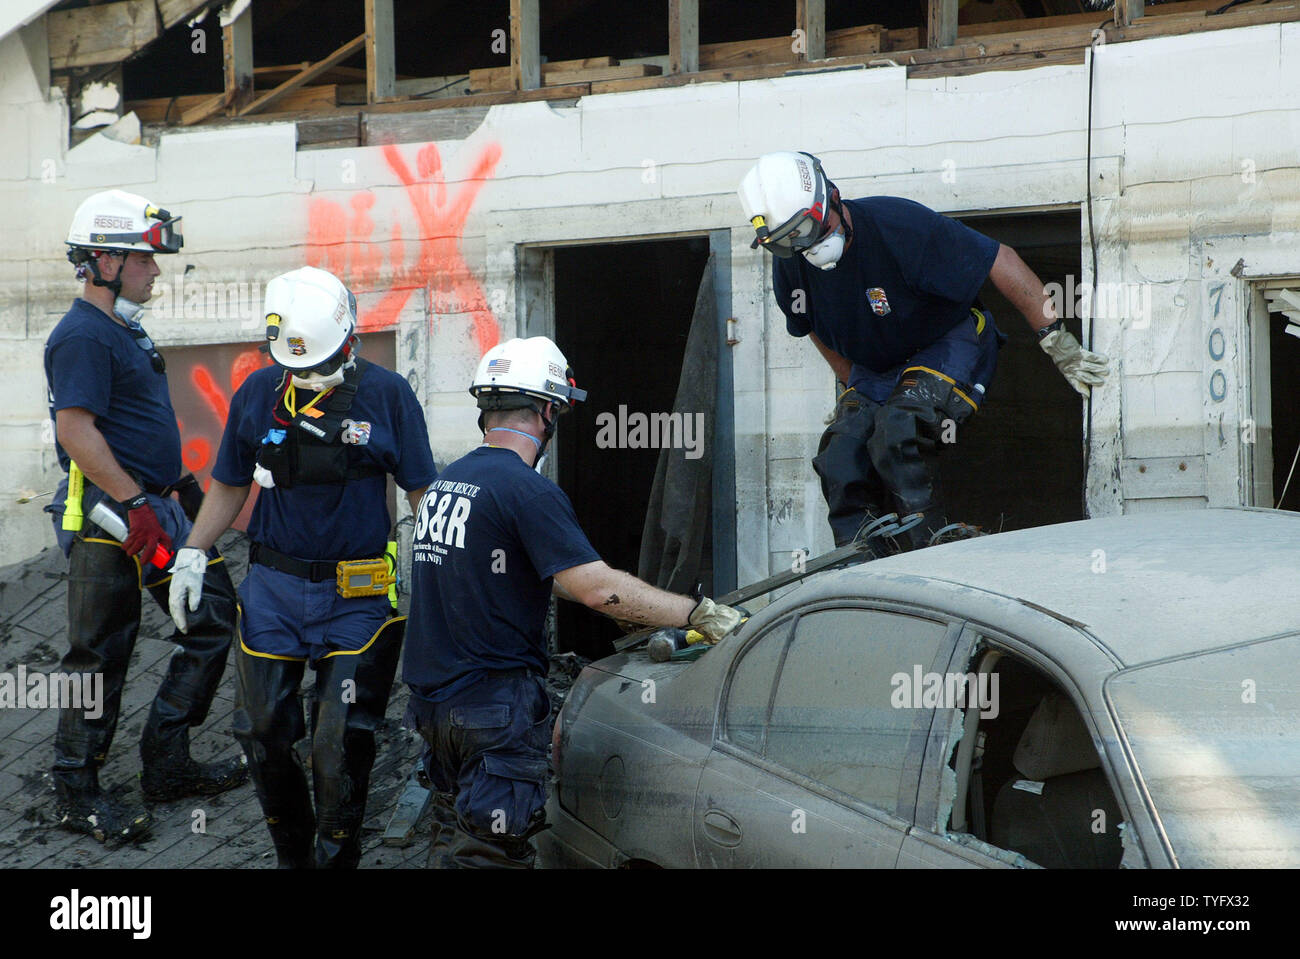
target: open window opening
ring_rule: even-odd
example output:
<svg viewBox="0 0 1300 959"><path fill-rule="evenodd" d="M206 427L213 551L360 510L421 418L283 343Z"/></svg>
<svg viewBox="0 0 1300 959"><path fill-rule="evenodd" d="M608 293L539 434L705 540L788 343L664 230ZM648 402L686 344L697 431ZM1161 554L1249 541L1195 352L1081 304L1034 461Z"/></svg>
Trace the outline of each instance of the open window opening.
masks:
<svg viewBox="0 0 1300 959"><path fill-rule="evenodd" d="M1300 511L1300 392L1294 387L1300 380L1300 280L1293 279L1280 284L1270 284L1263 292L1264 307L1257 313L1265 320L1252 331L1255 355L1254 376L1253 419L1242 428L1245 447L1254 451L1254 505Z"/></svg>
<svg viewBox="0 0 1300 959"><path fill-rule="evenodd" d="M986 648L972 663L990 697L965 709L965 729L950 763L958 779L948 832L970 834L989 845L1023 856L1032 863L1047 868L1119 868L1122 859L1121 812L1088 729L1070 697L1042 671L1009 654Z"/></svg>

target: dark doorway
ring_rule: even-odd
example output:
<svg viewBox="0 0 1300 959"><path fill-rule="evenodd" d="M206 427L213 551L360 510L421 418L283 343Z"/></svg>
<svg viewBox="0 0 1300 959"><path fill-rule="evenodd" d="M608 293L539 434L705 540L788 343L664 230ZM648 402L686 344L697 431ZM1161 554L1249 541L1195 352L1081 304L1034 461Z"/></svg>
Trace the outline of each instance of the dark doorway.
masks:
<svg viewBox="0 0 1300 959"><path fill-rule="evenodd" d="M938 458L949 520L974 523L993 532L1083 519L1084 456L1082 447L1083 417L1081 400L1040 347L1025 318L987 282L979 295L1009 339L1000 352L998 370L978 413L961 428L956 447ZM1080 213L1064 212L966 218L969 226L1015 249L1045 284L1060 284L1067 329L1082 341L1082 320L1075 315L1081 274Z"/></svg>
<svg viewBox="0 0 1300 959"><path fill-rule="evenodd" d="M647 506L660 451L652 448L601 448L597 443L597 420L602 412L618 416L620 404L631 414L672 411L699 284L710 252L707 236L682 239L558 248L554 250L555 341L571 364L579 386L588 391L588 400L567 416L556 436L557 480L573 502L577 518L596 550L610 566L636 573ZM612 653L612 641L623 634L611 620L569 601L557 604L557 647L594 658Z"/></svg>
<svg viewBox="0 0 1300 959"><path fill-rule="evenodd" d="M1287 317L1281 313L1269 313L1269 373L1271 389L1272 457L1273 464L1272 485L1272 502L1257 504L1300 512L1300 465L1297 461L1297 451L1300 447L1300 393L1295 389L1300 380L1300 339L1285 332L1288 325Z"/></svg>

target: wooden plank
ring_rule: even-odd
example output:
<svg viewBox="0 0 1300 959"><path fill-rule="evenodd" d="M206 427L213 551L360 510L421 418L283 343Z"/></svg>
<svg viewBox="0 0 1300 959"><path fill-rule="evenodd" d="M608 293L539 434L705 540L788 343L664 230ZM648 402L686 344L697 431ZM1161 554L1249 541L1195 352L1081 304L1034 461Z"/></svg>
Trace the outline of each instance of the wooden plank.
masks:
<svg viewBox="0 0 1300 959"><path fill-rule="evenodd" d="M826 58L825 0L796 0L796 29L803 42L799 54L801 60L821 60Z"/></svg>
<svg viewBox="0 0 1300 959"><path fill-rule="evenodd" d="M366 115L362 125L362 145L369 146L416 142L456 141L465 140L479 128L491 107L485 106L403 113Z"/></svg>
<svg viewBox="0 0 1300 959"><path fill-rule="evenodd" d="M476 93L483 92L502 92L512 89L510 67L501 67L472 69L468 72L470 88ZM543 79L558 72L566 72L618 65L618 61L610 56L551 62L540 65Z"/></svg>
<svg viewBox="0 0 1300 959"><path fill-rule="evenodd" d="M952 46L956 41L958 34L958 0L928 0L927 27L927 48L936 49Z"/></svg>
<svg viewBox="0 0 1300 959"><path fill-rule="evenodd" d="M213 94L198 94L131 101L125 104L125 111L134 111L142 123L180 122L184 113L213 99ZM333 109L337 104L337 85L307 85L282 97L282 109L298 111L320 109ZM224 94L218 94L220 98L224 101Z"/></svg>
<svg viewBox="0 0 1300 959"><path fill-rule="evenodd" d="M887 30L882 41L881 50L886 51L911 50L919 48L921 44L921 32L919 27Z"/></svg>
<svg viewBox="0 0 1300 959"><path fill-rule="evenodd" d="M181 114L180 121L182 125L187 126L200 122L222 111L226 104L226 92L205 99Z"/></svg>
<svg viewBox="0 0 1300 959"><path fill-rule="evenodd" d="M163 29L169 29L184 20L189 20L204 9L213 4L213 0L157 0L157 6Z"/></svg>
<svg viewBox="0 0 1300 959"><path fill-rule="evenodd" d="M161 34L154 0L122 0L122 1L48 13L46 22L51 70L120 62L142 49Z"/></svg>
<svg viewBox="0 0 1300 959"><path fill-rule="evenodd" d="M431 793L422 783L419 776L420 762L417 761L404 787L382 837L383 846L404 847L417 841L416 830L419 823L431 802Z"/></svg>
<svg viewBox="0 0 1300 959"><path fill-rule="evenodd" d="M1127 27L1107 27L1106 34L1108 41L1136 40L1156 36L1172 36L1196 32L1272 23L1294 22L1300 19L1300 3L1273 3L1261 6L1232 8L1220 16L1193 15L1156 17L1148 15Z"/></svg>
<svg viewBox="0 0 1300 959"><path fill-rule="evenodd" d="M279 99L285 94L305 84L311 79L336 64L354 55L364 47L366 38L364 32L339 48L325 58L261 96L239 111L237 115L242 116L260 111L267 105Z"/></svg>
<svg viewBox="0 0 1300 959"><path fill-rule="evenodd" d="M591 83L610 80L646 77L656 77L662 74L662 68L653 64L626 64L615 66L553 73L544 76L543 86L557 86L576 83Z"/></svg>
<svg viewBox="0 0 1300 959"><path fill-rule="evenodd" d="M253 72L258 85L263 87L272 86L311 66L311 61L305 61L296 64L255 67ZM323 73L320 78L327 82L360 80L363 86L367 78L367 71L363 68L335 65Z"/></svg>
<svg viewBox="0 0 1300 959"><path fill-rule="evenodd" d="M353 115L337 117L332 116L299 120L296 125L298 149L324 148L328 146L361 146L361 117L359 113Z"/></svg>
<svg viewBox="0 0 1300 959"><path fill-rule="evenodd" d="M827 57L835 57L878 52L883 48L887 31L880 24L875 24L826 32L826 53Z"/></svg>
<svg viewBox="0 0 1300 959"><path fill-rule="evenodd" d="M782 76L792 70L802 68L799 63L793 61L776 64L754 64L716 69L696 73L626 80L615 80L591 83L592 95L665 87L688 85L693 83L726 82L760 79Z"/></svg>
<svg viewBox="0 0 1300 959"><path fill-rule="evenodd" d="M1085 63L1085 47L1076 49L1058 50L987 57L964 60L950 60L908 67L907 78L921 78L947 76L965 76L992 70L1007 71L1057 65L1070 65Z"/></svg>
<svg viewBox="0 0 1300 959"><path fill-rule="evenodd" d="M1106 19L1106 11L1095 12L968 24L962 24L959 28L959 39L969 37L1026 30L1081 25L1089 25L1095 28L1100 27ZM1182 2L1159 4L1146 11L1146 17L1157 17L1183 13L1202 12L1222 7L1226 0L1182 0Z"/></svg>
<svg viewBox="0 0 1300 959"><path fill-rule="evenodd" d="M367 101L372 103L393 98L396 94L396 84L393 0L365 0Z"/></svg>
<svg viewBox="0 0 1300 959"><path fill-rule="evenodd" d="M223 64L226 113L234 115L252 100L254 87L253 66L253 20L251 6L244 9L234 21L223 27Z"/></svg>
<svg viewBox="0 0 1300 959"><path fill-rule="evenodd" d="M1130 25L1141 19L1144 14L1144 5L1143 0L1115 0L1114 10L1116 25L1122 27Z"/></svg>
<svg viewBox="0 0 1300 959"><path fill-rule="evenodd" d="M541 86L540 54L539 39L540 33L538 0L510 0L510 12L511 60L510 69L512 90L533 90Z"/></svg>
<svg viewBox="0 0 1300 959"><path fill-rule="evenodd" d="M797 61L797 57L792 48L792 38L780 37L702 45L699 49L700 57L700 67L702 71L753 65Z"/></svg>
<svg viewBox="0 0 1300 959"><path fill-rule="evenodd" d="M699 0L669 0L669 73L676 74L697 72L700 68L699 25Z"/></svg>

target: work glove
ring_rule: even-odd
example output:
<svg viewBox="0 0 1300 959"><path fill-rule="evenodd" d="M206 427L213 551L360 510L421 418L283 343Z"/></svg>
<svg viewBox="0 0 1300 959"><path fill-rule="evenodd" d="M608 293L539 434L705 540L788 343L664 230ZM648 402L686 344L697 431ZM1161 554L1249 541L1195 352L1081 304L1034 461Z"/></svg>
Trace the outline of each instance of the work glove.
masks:
<svg viewBox="0 0 1300 959"><path fill-rule="evenodd" d="M1088 397L1090 387L1101 385L1108 373L1108 357L1083 348L1075 337L1065 329L1057 329L1040 338L1040 346L1050 357L1073 388L1083 396Z"/></svg>
<svg viewBox="0 0 1300 959"><path fill-rule="evenodd" d="M123 548L128 556L141 556L141 563L147 563L155 556L158 546L162 545L167 552L172 551L172 541L160 524L156 514L146 501L128 511L129 531L123 543Z"/></svg>
<svg viewBox="0 0 1300 959"><path fill-rule="evenodd" d="M187 632L186 605L191 612L197 610L201 599L204 577L207 565L207 557L205 551L192 547L184 547L176 553L175 562L171 568L172 577L169 592L169 609L176 627L183 633Z"/></svg>
<svg viewBox="0 0 1300 959"><path fill-rule="evenodd" d="M716 643L740 624L744 618L741 612L731 607L717 604L707 597L701 597L688 618L688 625L702 634L711 643Z"/></svg>
<svg viewBox="0 0 1300 959"><path fill-rule="evenodd" d="M174 487L179 502L185 514L192 522L196 519L202 504L204 496L202 489L193 474L186 474Z"/></svg>

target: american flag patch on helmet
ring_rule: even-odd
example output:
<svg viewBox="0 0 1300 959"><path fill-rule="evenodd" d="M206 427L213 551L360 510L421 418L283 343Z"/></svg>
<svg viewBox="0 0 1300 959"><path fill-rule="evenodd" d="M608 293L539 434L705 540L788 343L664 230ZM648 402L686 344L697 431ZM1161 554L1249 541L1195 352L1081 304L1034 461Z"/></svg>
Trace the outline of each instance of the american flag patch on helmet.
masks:
<svg viewBox="0 0 1300 959"><path fill-rule="evenodd" d="M510 359L494 359L488 362L487 371L487 375L507 374L510 367Z"/></svg>

